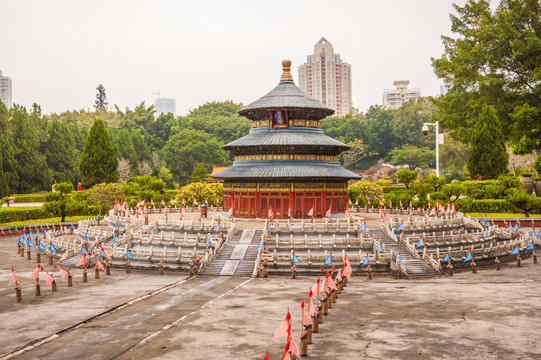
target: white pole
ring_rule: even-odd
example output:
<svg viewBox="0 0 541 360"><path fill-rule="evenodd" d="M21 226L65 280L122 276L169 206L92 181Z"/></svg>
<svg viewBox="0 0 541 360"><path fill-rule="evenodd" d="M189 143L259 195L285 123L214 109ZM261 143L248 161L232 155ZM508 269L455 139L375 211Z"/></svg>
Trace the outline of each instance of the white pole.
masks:
<svg viewBox="0 0 541 360"><path fill-rule="evenodd" d="M436 176L438 177L440 176L439 169L439 122L437 121L435 122L436 136Z"/></svg>

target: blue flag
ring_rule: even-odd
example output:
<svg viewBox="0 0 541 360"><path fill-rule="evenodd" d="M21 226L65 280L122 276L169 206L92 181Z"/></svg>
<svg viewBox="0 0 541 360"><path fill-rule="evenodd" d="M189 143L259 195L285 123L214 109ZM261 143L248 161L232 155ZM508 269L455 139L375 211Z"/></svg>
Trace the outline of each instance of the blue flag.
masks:
<svg viewBox="0 0 541 360"><path fill-rule="evenodd" d="M533 230L529 233L529 236L535 236L535 229L531 229Z"/></svg>
<svg viewBox="0 0 541 360"><path fill-rule="evenodd" d="M220 232L221 227L220 223L218 223L216 228L216 232Z"/></svg>
<svg viewBox="0 0 541 360"><path fill-rule="evenodd" d="M81 246L81 252L82 256L84 254L89 255L88 251L87 250L84 246Z"/></svg>
<svg viewBox="0 0 541 360"><path fill-rule="evenodd" d="M398 255L398 257L400 265L404 265L404 263L402 259L401 255Z"/></svg>
<svg viewBox="0 0 541 360"><path fill-rule="evenodd" d="M526 252L527 251L534 250L534 243L532 240L529 245L526 247L524 251Z"/></svg>
<svg viewBox="0 0 541 360"><path fill-rule="evenodd" d="M420 247L424 246L424 241L422 236L421 235L416 245L416 249L420 248Z"/></svg>
<svg viewBox="0 0 541 360"><path fill-rule="evenodd" d="M492 226L491 223L491 222L487 221L486 224L489 228L490 227Z"/></svg>
<svg viewBox="0 0 541 360"><path fill-rule="evenodd" d="M378 243L377 250L378 253L381 253L382 251L381 244Z"/></svg>
<svg viewBox="0 0 541 360"><path fill-rule="evenodd" d="M369 265L369 255L367 254L362 263L361 266L362 267Z"/></svg>
<svg viewBox="0 0 541 360"><path fill-rule="evenodd" d="M126 250L126 255L127 259L131 260L135 260L134 256L133 255L129 249Z"/></svg>
<svg viewBox="0 0 541 360"><path fill-rule="evenodd" d="M47 229L43 229L44 233L44 235L47 235Z"/></svg>
<svg viewBox="0 0 541 360"><path fill-rule="evenodd" d="M271 224L267 223L267 228L268 234L271 234L271 230L270 225Z"/></svg>
<svg viewBox="0 0 541 360"><path fill-rule="evenodd" d="M49 246L49 250L56 255L58 255L57 251L53 243L51 242Z"/></svg>
<svg viewBox="0 0 541 360"><path fill-rule="evenodd" d="M101 213L101 209L99 212L99 213L96 218L96 221L99 221Z"/></svg>
<svg viewBox="0 0 541 360"><path fill-rule="evenodd" d="M486 221L483 219L480 220L481 224L486 225Z"/></svg>
<svg viewBox="0 0 541 360"><path fill-rule="evenodd" d="M263 242L264 241L260 240L257 250L258 254L260 250L263 250L264 246L263 247Z"/></svg>
<svg viewBox="0 0 541 360"><path fill-rule="evenodd" d="M103 250L102 249L100 255L102 258L106 258L105 254Z"/></svg>
<svg viewBox="0 0 541 360"><path fill-rule="evenodd" d="M402 221L397 228L396 227L395 232L400 231L404 229L404 224Z"/></svg>
<svg viewBox="0 0 541 360"><path fill-rule="evenodd" d="M31 230L29 233L31 238L35 238L35 236L33 232Z"/></svg>
<svg viewBox="0 0 541 360"><path fill-rule="evenodd" d="M38 250L40 250L47 251L47 250L43 244L42 245L41 240L38 244Z"/></svg>
<svg viewBox="0 0 541 360"><path fill-rule="evenodd" d="M514 250L509 254L512 255L518 255L520 250L519 251L519 246L517 245Z"/></svg>
<svg viewBox="0 0 541 360"><path fill-rule="evenodd" d="M333 255L329 254L323 265L323 266L332 265L332 256Z"/></svg>
<svg viewBox="0 0 541 360"><path fill-rule="evenodd" d="M510 221L509 223L509 230L513 230L513 227Z"/></svg>
<svg viewBox="0 0 541 360"><path fill-rule="evenodd" d="M212 244L210 242L208 238L208 235L205 239L206 241L206 245L210 248L212 248Z"/></svg>
<svg viewBox="0 0 541 360"><path fill-rule="evenodd" d="M469 250L463 262L464 263L465 263L472 260L471 250L470 252Z"/></svg>
<svg viewBox="0 0 541 360"><path fill-rule="evenodd" d="M541 238L541 230L540 230L537 236L537 238Z"/></svg>
<svg viewBox="0 0 541 360"><path fill-rule="evenodd" d="M75 230L74 225L72 221L71 226L72 230L74 230L74 228Z"/></svg>
<svg viewBox="0 0 541 360"><path fill-rule="evenodd" d="M519 228L519 226L518 221L513 228L513 231L517 231Z"/></svg>
<svg viewBox="0 0 541 360"><path fill-rule="evenodd" d="M292 257L293 263L294 264L300 264L300 262L297 256L293 253Z"/></svg>
<svg viewBox="0 0 541 360"><path fill-rule="evenodd" d="M365 231L366 229L366 222L362 222L364 223L360 225L357 231L359 232L361 231Z"/></svg>
<svg viewBox="0 0 541 360"><path fill-rule="evenodd" d="M87 229L84 236L84 240L87 240L88 236L88 231Z"/></svg>
<svg viewBox="0 0 541 360"><path fill-rule="evenodd" d="M113 233L113 240L116 244L118 241L116 233Z"/></svg>
<svg viewBox="0 0 541 360"><path fill-rule="evenodd" d="M36 238L39 239L40 235L40 234L39 230L36 230Z"/></svg>
<svg viewBox="0 0 541 360"><path fill-rule="evenodd" d="M16 245L18 245L22 243L21 235L20 234L16 243Z"/></svg>
<svg viewBox="0 0 541 360"><path fill-rule="evenodd" d="M30 247L35 248L37 247L35 245L30 238L28 238L27 241L27 245L30 249Z"/></svg>
<svg viewBox="0 0 541 360"><path fill-rule="evenodd" d="M446 253L445 257L443 258L441 262L442 264L446 262L449 262L450 260L449 253Z"/></svg>
<svg viewBox="0 0 541 360"><path fill-rule="evenodd" d="M119 227L119 222L118 217L115 224L116 227Z"/></svg>

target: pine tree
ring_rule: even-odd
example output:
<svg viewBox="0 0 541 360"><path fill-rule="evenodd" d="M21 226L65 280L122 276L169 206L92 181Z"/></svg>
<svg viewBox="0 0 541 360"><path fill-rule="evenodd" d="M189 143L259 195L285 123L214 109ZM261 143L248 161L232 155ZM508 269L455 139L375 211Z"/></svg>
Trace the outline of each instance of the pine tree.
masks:
<svg viewBox="0 0 541 360"><path fill-rule="evenodd" d="M193 172L190 176L190 183L200 182L204 182L206 177L210 174L209 173L204 164L205 163L199 162Z"/></svg>
<svg viewBox="0 0 541 360"><path fill-rule="evenodd" d="M504 138L500 122L495 111L492 107L485 105L483 107L477 123L474 127L472 133L472 139L470 153L470 158L467 165L469 172L473 178L480 176L484 179L489 179L496 178L507 171L508 163L508 156L504 142Z"/></svg>
<svg viewBox="0 0 541 360"><path fill-rule="evenodd" d="M118 161L117 157L106 130L104 122L101 118L96 118L93 125L90 130L82 153L79 165L79 174L81 184L85 187L91 187L96 184L103 183L117 182L119 178L118 167Z"/></svg>
<svg viewBox="0 0 541 360"><path fill-rule="evenodd" d="M9 190L7 177L4 173L2 163L2 154L0 151L0 198L4 197L9 195Z"/></svg>

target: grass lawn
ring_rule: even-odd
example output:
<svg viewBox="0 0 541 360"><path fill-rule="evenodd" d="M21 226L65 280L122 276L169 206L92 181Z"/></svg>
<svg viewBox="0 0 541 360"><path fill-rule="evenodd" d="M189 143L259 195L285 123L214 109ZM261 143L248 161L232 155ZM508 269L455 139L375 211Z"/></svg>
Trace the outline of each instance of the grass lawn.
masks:
<svg viewBox="0 0 541 360"><path fill-rule="evenodd" d="M60 223L61 217L51 217L53 218L39 219L23 221L19 221L7 223L0 224L0 227L6 226L31 225L37 224L37 225L41 224L45 224ZM66 222L71 222L73 218L74 223L75 222L76 222L83 219L95 218L95 216L85 215L81 216L67 217L65 218Z"/></svg>

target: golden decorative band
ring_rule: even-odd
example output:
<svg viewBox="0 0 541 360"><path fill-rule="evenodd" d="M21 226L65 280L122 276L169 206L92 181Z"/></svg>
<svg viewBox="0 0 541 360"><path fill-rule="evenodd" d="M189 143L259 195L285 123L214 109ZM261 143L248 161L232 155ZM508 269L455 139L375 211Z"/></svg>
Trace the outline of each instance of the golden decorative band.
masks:
<svg viewBox="0 0 541 360"><path fill-rule="evenodd" d="M308 161L306 160L319 161L338 161L338 156L326 155L317 155L295 154L262 154L258 155L239 155L235 156L235 161L263 160L301 160Z"/></svg>
<svg viewBox="0 0 541 360"><path fill-rule="evenodd" d="M256 183L224 182L224 191L248 191L255 192L253 191L268 192L287 192L291 191L296 192L307 192L322 191L326 192L341 191L347 192L347 183L339 183L309 182L305 183L283 182L272 183L266 182Z"/></svg>
<svg viewBox="0 0 541 360"><path fill-rule="evenodd" d="M322 121L316 120L308 120L294 119L290 119L289 122L289 127L309 127L320 128L322 127L321 122ZM266 127L270 127L271 125L270 119L265 119L267 120L257 120L253 121L251 127L253 128Z"/></svg>

